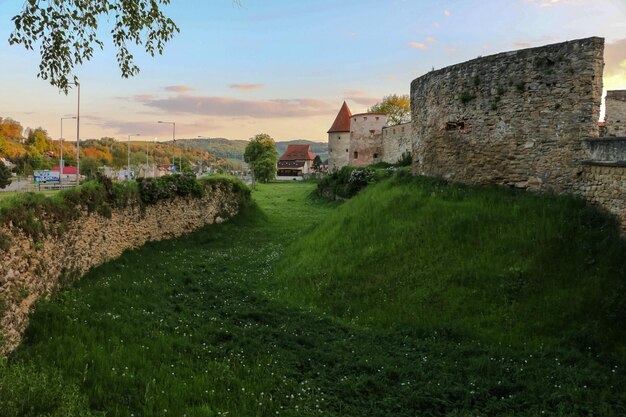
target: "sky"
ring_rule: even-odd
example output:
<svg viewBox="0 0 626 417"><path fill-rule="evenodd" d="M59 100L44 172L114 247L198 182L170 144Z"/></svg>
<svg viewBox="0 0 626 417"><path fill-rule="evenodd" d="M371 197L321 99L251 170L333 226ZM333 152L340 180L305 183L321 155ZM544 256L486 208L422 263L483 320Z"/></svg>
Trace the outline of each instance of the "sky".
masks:
<svg viewBox="0 0 626 417"><path fill-rule="evenodd" d="M344 99L354 113L362 112L388 94L408 94L412 80L429 71L490 54L593 36L606 39L604 89L626 89L626 0L241 0L239 5L230 0L173 0L163 11L180 27L180 32L167 44L163 55L153 58L137 49L134 54L141 71L133 78L123 79L117 66L114 48L103 29L104 50L97 50L93 59L74 70L81 83L81 139L108 137L124 140L131 134L143 135L132 139L169 140L172 136L172 125L158 124L159 120L176 122L176 138L217 137L247 139L259 133L267 133L277 140L304 139L323 141ZM38 50L30 51L20 46L10 46L7 40L13 28L11 18L21 10L25 0L0 0L0 117L10 117L31 128L43 127L54 140L60 137L61 117L75 116L77 103L75 90L66 95L37 76L39 61ZM66 119L64 136L71 138L75 127Z"/></svg>

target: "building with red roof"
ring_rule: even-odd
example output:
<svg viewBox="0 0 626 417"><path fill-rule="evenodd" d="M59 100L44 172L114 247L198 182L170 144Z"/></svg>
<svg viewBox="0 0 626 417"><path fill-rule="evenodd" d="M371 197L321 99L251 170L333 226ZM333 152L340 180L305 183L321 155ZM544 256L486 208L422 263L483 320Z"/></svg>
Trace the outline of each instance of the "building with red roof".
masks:
<svg viewBox="0 0 626 417"><path fill-rule="evenodd" d="M278 169L277 176L282 177L300 177L312 172L312 165L316 155L311 150L310 145L304 144L290 144L284 154L280 158L278 162Z"/></svg>

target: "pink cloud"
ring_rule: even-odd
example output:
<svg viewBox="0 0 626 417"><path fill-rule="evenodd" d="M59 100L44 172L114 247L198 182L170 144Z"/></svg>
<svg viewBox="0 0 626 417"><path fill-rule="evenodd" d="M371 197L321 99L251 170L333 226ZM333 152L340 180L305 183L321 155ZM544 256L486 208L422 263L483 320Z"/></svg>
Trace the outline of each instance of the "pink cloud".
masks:
<svg viewBox="0 0 626 417"><path fill-rule="evenodd" d="M250 84L242 83L234 83L236 84L232 84L228 87L242 91L251 91L263 88L266 85L259 83Z"/></svg>
<svg viewBox="0 0 626 417"><path fill-rule="evenodd" d="M523 48L527 48L531 46L531 44L530 42L522 41L518 41L513 43L513 45L516 47Z"/></svg>
<svg viewBox="0 0 626 417"><path fill-rule="evenodd" d="M420 42L416 42L415 41L411 42L408 42L408 44L411 48L423 50L427 50L430 48L425 44Z"/></svg>
<svg viewBox="0 0 626 417"><path fill-rule="evenodd" d="M302 117L329 114L336 110L334 106L324 101L308 98L259 100L246 100L227 97L199 96L180 95L176 97L144 100L139 100L143 105L165 111L171 114L197 114L207 116L236 117L270 118L279 117Z"/></svg>
<svg viewBox="0 0 626 417"><path fill-rule="evenodd" d="M192 87L181 85L177 85L179 86L169 86L165 87L165 90L171 92L180 93L184 93L190 91L194 90L193 89Z"/></svg>
<svg viewBox="0 0 626 417"><path fill-rule="evenodd" d="M429 36L425 39L429 42L432 43L436 43L436 38L432 36Z"/></svg>
<svg viewBox="0 0 626 417"><path fill-rule="evenodd" d="M440 27L440 23L438 22L433 22L433 26L435 29L439 29Z"/></svg>
<svg viewBox="0 0 626 417"><path fill-rule="evenodd" d="M447 17L451 16L451 12L448 10L444 10L444 15Z"/></svg>

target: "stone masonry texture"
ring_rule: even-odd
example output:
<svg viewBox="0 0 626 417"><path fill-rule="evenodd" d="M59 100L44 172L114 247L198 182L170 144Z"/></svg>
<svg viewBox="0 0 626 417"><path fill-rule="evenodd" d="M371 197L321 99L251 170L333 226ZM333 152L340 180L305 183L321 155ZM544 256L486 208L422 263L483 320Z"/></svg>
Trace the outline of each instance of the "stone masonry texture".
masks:
<svg viewBox="0 0 626 417"><path fill-rule="evenodd" d="M0 334L2 338L0 353L6 354L17 346L27 325L30 310L36 300L51 293L60 286L66 273L78 278L93 267L118 257L126 250L142 246L147 242L168 239L188 233L205 225L224 221L238 213L243 198L227 186L215 187L202 198L177 198L160 202L142 208L137 206L120 209L114 209L110 218L104 217L94 212L89 213L84 209L81 216L69 224L61 236L48 236L36 243L19 229L11 226L0 226L0 232L5 236L11 236L10 248L0 252L0 299L3 309L0 313ZM45 219L41 219L48 227L53 226Z"/></svg>

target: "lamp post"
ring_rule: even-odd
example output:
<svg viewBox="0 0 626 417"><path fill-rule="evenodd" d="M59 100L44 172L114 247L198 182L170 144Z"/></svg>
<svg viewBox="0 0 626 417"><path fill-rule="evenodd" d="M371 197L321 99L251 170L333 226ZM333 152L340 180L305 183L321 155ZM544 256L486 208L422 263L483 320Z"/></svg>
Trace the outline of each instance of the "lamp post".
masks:
<svg viewBox="0 0 626 417"><path fill-rule="evenodd" d="M80 167L80 109L80 82L71 82L70 85L76 85L77 89L77 116L75 117L77 120L77 136L76 140L77 144L77 149L76 166L77 170L76 175L76 184L79 185Z"/></svg>
<svg viewBox="0 0 626 417"><path fill-rule="evenodd" d="M127 179L130 179L130 138L134 136L141 136L141 134L129 134L128 137L127 156L127 171L126 173Z"/></svg>
<svg viewBox="0 0 626 417"><path fill-rule="evenodd" d="M172 124L173 126L173 133L172 138L174 143L176 142L176 138L175 134L176 130L176 123L174 122L162 121L158 121L159 124ZM182 155L179 160L180 168L182 172Z"/></svg>
<svg viewBox="0 0 626 417"><path fill-rule="evenodd" d="M72 117L61 117L60 136L60 163L59 161L60 167L60 177L59 184L63 183L62 182L63 175L64 171L63 149L63 120L76 119L78 117L74 116Z"/></svg>

